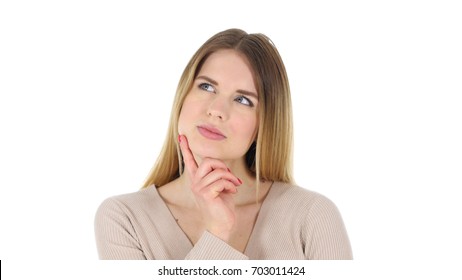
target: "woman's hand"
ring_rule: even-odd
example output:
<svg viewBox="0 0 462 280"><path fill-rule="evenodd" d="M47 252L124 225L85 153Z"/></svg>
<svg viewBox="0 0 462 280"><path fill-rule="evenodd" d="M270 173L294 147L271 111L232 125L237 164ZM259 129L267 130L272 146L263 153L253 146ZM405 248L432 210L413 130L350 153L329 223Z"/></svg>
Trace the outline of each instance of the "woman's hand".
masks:
<svg viewBox="0 0 462 280"><path fill-rule="evenodd" d="M191 188L200 211L206 228L210 233L227 242L229 240L230 234L235 222L235 206L233 196L237 191L237 186L242 184L241 180L231 173L228 167L220 160L209 158L204 158L199 166L195 160L189 146L187 139L184 135L180 135L179 140L185 166L185 175L189 177L191 184Z"/></svg>

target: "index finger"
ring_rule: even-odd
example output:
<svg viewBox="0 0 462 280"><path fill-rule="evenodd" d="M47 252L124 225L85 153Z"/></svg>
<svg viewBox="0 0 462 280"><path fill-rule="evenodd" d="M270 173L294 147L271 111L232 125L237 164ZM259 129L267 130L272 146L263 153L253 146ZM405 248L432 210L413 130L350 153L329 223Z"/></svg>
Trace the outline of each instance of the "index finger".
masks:
<svg viewBox="0 0 462 280"><path fill-rule="evenodd" d="M187 138L183 135L179 135L178 139L179 141L180 148L183 156L183 160L185 165L186 170L188 170L188 172L191 178L194 178L196 172L198 168L197 162L196 162L192 153L189 147L189 144Z"/></svg>

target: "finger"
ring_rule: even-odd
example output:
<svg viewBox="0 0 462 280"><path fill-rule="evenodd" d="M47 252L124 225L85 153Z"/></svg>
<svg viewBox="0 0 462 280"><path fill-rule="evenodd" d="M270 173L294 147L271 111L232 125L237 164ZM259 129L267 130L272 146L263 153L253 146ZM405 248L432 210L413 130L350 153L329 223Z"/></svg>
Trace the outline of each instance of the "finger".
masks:
<svg viewBox="0 0 462 280"><path fill-rule="evenodd" d="M200 194L204 199L208 200L209 199L213 199L217 197L221 194L224 193L228 193L233 194L237 193L237 187L231 182L227 180L223 179L216 181L210 185L200 191Z"/></svg>
<svg viewBox="0 0 462 280"><path fill-rule="evenodd" d="M197 189L199 190L210 185L215 182L221 180L227 180L234 184L236 186L238 186L242 184L241 180L229 171L221 169L216 169L211 172L207 174L204 178L203 177L198 185L197 183Z"/></svg>
<svg viewBox="0 0 462 280"><path fill-rule="evenodd" d="M226 164L221 161L221 160L210 158L204 158L202 161L200 166L198 167L196 176L200 178L202 178L214 170L219 169L230 171Z"/></svg>
<svg viewBox="0 0 462 280"><path fill-rule="evenodd" d="M179 141L180 148L183 156L183 160L187 171L192 179L195 175L198 168L198 166L191 151L189 147L189 144L187 138L183 135L179 135L178 139Z"/></svg>

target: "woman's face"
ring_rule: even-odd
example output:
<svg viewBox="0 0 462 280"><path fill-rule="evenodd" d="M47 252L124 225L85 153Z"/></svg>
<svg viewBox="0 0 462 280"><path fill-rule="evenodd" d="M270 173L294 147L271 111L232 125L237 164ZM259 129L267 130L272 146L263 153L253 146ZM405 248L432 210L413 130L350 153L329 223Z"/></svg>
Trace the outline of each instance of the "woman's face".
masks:
<svg viewBox="0 0 462 280"><path fill-rule="evenodd" d="M251 70L244 56L233 50L220 50L213 53L207 58L193 83L192 88L185 98L179 117L179 133L186 136L191 150L196 157L203 158L208 157L226 161L238 159L243 157L255 139L258 127L258 95Z"/></svg>

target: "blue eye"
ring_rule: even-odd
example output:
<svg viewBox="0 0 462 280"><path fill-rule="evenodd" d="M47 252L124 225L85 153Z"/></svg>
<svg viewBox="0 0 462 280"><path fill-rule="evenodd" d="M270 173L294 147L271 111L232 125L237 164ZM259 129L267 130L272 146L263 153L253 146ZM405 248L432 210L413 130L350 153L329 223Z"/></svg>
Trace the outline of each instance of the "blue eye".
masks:
<svg viewBox="0 0 462 280"><path fill-rule="evenodd" d="M214 94L215 90L214 88L211 84L207 83L201 83L200 85L199 83L199 88L206 91L211 92L213 92Z"/></svg>
<svg viewBox="0 0 462 280"><path fill-rule="evenodd" d="M244 105L248 106L253 107L253 103L247 98L243 96L238 96L235 100Z"/></svg>

